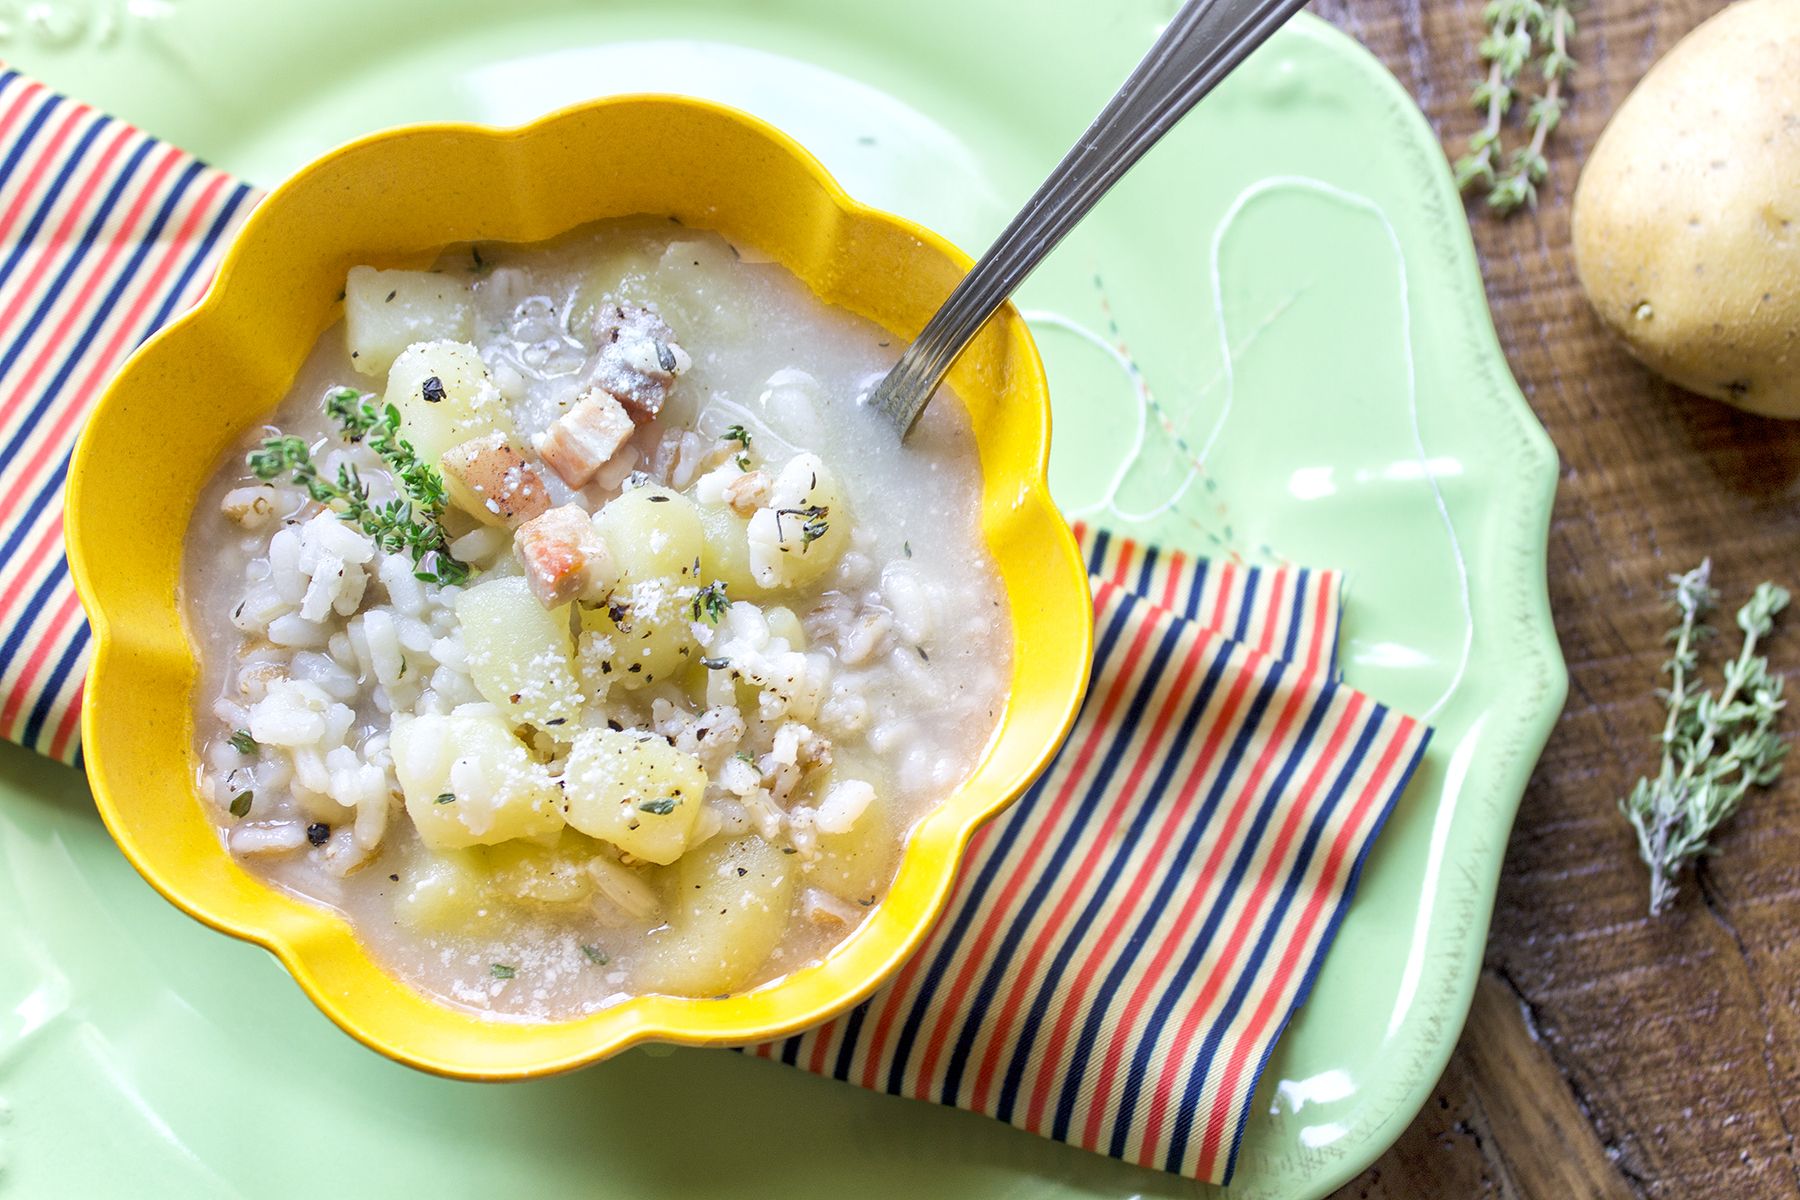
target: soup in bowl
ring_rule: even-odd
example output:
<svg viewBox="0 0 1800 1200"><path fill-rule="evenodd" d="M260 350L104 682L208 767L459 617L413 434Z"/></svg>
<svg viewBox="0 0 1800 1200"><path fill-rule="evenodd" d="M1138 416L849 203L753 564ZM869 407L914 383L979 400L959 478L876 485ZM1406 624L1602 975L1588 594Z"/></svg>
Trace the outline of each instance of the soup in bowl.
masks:
<svg viewBox="0 0 1800 1200"><path fill-rule="evenodd" d="M472 1077L529 1076L594 1060L641 1039L742 1043L805 1027L865 996L906 956L943 904L968 833L1029 785L1068 728L1085 683L1092 621L1079 555L1043 489L1049 414L1036 352L1012 310L990 322L904 445L862 399L968 263L929 233L850 202L799 148L752 118L693 100L630 98L587 104L514 132L432 126L375 136L324 158L275 191L244 228L207 300L128 363L84 434L70 486L70 556L98 638L83 731L97 802L120 844L152 883L203 920L271 947L334 1020L378 1049L425 1068Z"/></svg>

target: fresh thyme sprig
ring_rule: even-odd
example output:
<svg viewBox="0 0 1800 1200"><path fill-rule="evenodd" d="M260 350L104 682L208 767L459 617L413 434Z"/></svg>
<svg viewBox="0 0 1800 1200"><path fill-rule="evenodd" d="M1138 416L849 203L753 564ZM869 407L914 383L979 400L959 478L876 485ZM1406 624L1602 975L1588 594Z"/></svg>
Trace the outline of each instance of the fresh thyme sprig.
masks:
<svg viewBox="0 0 1800 1200"><path fill-rule="evenodd" d="M447 533L437 519L448 501L444 481L438 470L419 458L411 445L399 436L400 413L391 405L379 407L353 389L339 388L326 395L325 409L339 423L341 435L352 444L364 442L387 464L403 496L383 502L372 502L369 489L353 464L341 464L334 480L320 474L304 439L289 435L270 437L246 457L250 471L265 482L289 473L314 501L335 508L344 521L358 525L386 552L409 552L419 579L446 585L466 583L470 569L450 554Z"/></svg>
<svg viewBox="0 0 1800 1200"><path fill-rule="evenodd" d="M1572 0L1490 0L1483 11L1488 30L1478 50L1489 69L1472 94L1472 103L1485 117L1482 127L1470 138L1468 152L1454 164L1459 189L1485 191L1487 206L1502 214L1536 203L1536 187L1549 173L1545 148L1566 107L1564 83L1576 65L1568 50L1575 31ZM1507 152L1503 144L1503 124L1521 94L1518 77L1534 62L1543 84L1542 91L1526 102L1524 124L1528 137L1526 146Z"/></svg>
<svg viewBox="0 0 1800 1200"><path fill-rule="evenodd" d="M339 422L342 436L351 443L363 442L387 464L397 484L425 516L434 519L441 514L448 502L447 488L439 470L419 458L411 444L399 436L400 414L393 404L377 406L372 398L349 388L338 388L328 395L326 405L328 413Z"/></svg>
<svg viewBox="0 0 1800 1200"><path fill-rule="evenodd" d="M1661 736L1661 764L1657 777L1640 779L1619 807L1635 831L1639 852L1650 871L1649 913L1659 915L1675 897L1677 876L1695 858L1713 851L1710 840L1716 829L1733 814L1751 786L1766 787L1779 776L1788 746L1774 728L1783 707L1781 677L1770 673L1767 657L1757 649L1790 599L1788 591L1769 582L1761 583L1735 617L1744 639L1738 656L1724 664L1722 688L1716 693L1697 686L1698 643L1713 633L1704 620L1717 601L1710 583L1710 559L1686 574L1670 577L1679 622L1668 636L1675 648L1663 668L1671 683L1659 692L1668 709Z"/></svg>

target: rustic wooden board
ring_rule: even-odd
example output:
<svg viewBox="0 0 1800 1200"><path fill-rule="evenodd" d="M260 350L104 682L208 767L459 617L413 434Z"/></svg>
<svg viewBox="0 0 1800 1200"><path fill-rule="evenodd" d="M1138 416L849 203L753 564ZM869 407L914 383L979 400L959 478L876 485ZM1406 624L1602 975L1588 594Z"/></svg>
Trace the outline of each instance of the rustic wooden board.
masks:
<svg viewBox="0 0 1800 1200"><path fill-rule="evenodd" d="M1713 556L1716 581L1734 604L1762 577L1800 586L1800 425L1756 419L1657 383L1612 343L1581 299L1570 253L1569 202L1581 161L1617 105L1652 62L1719 5L1707 0L1601 0L1580 10L1577 87L1537 212L1502 220L1471 211L1496 326L1518 380L1560 450L1564 467L1548 550L1551 600L1571 676L1570 699L1525 798L1509 846L1487 953L1488 968L1462 1041L1431 1102L1392 1151L1341 1194L1350 1197L1798 1197L1800 1185L1800 772L1751 800L1720 841L1722 854L1686 884L1674 910L1655 922L1645 916L1645 879L1614 801L1652 764L1666 576ZM1475 0L1318 0L1316 10L1376 52L1420 103L1454 156L1479 119L1467 106L1482 18ZM1773 659L1792 678L1800 658L1800 614L1774 640Z"/></svg>

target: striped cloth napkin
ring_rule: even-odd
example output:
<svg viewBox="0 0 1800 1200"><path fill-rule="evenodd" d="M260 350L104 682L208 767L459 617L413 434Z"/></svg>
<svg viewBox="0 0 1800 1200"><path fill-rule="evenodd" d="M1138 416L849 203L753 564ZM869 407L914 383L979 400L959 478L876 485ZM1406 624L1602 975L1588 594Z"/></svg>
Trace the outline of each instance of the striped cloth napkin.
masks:
<svg viewBox="0 0 1800 1200"><path fill-rule="evenodd" d="M1304 998L1349 903L1361 862L1424 752L1430 731L1333 679L1341 582L1335 573L1206 562L1077 527L1094 582L1097 629L1094 677L1076 726L1045 775L1012 809L977 834L945 917L893 981L863 1004L817 1029L747 1051L878 1090L967 1108L1057 1140L1208 1181L1229 1182L1255 1083L1275 1041ZM220 251L259 193L179 151L0 67L0 735L66 762L78 762L77 723L88 638L61 551L61 487L76 431L107 377L137 344L205 291Z"/></svg>
<svg viewBox="0 0 1800 1200"><path fill-rule="evenodd" d="M840 1019L751 1052L881 1091L975 1110L1052 1139L1212 1182L1229 1182L1256 1081L1278 1036L1305 997L1351 897L1364 857L1423 754L1430 731L1333 680L1341 580L1334 574L1195 561L1077 525L1096 595L1096 655L1092 681L1077 723L1046 773L1014 806L976 834L946 913L892 983Z"/></svg>
<svg viewBox="0 0 1800 1200"><path fill-rule="evenodd" d="M62 551L62 490L69 457L83 418L112 373L141 341L198 299L210 282L218 252L257 197L252 188L125 124L57 95L0 64L0 735L68 763L78 759L77 725L89 638Z"/></svg>

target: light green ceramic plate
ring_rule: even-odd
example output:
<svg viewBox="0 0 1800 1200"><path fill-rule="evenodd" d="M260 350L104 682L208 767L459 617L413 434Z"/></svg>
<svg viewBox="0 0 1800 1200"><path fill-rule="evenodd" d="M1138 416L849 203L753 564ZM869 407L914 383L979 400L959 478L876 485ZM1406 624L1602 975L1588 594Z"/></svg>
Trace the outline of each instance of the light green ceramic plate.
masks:
<svg viewBox="0 0 1800 1200"><path fill-rule="evenodd" d="M1214 554L1272 555L1352 572L1344 666L1352 683L1437 724L1433 752L1369 860L1358 897L1309 1002L1280 1043L1255 1103L1233 1198L1318 1196L1363 1168L1407 1125L1439 1073L1465 1017L1512 813L1565 691L1547 606L1543 562L1556 456L1509 377L1488 318L1464 216L1429 128L1399 87L1363 50L1319 22L1303 19L1273 42L1143 163L1028 285L1057 405L1054 488L1065 507L1102 524ZM634 1053L573 1076L529 1085L477 1086L424 1077L380 1059L331 1028L267 955L190 922L150 891L108 842L77 775L7 748L0 756L0 1191L18 1195L301 1195L329 1188L370 1195L923 1196L1194 1194L1195 1185L1039 1140L980 1117L884 1097L725 1052ZM917 219L978 251L1051 165L1143 50L1174 0L745 1L237 0L69 0L41 6L52 28L12 28L0 56L264 184L331 145L382 125L434 117L511 123L594 93L639 90L691 91L751 109L796 135L860 198Z"/></svg>

